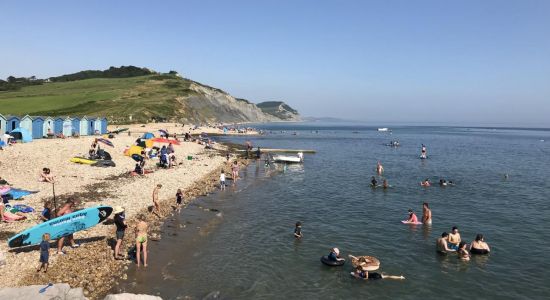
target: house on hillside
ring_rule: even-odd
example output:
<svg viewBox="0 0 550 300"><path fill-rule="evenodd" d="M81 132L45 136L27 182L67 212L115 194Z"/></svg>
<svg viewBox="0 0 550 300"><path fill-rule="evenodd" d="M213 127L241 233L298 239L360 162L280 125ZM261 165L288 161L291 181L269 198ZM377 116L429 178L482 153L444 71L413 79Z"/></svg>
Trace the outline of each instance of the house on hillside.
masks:
<svg viewBox="0 0 550 300"><path fill-rule="evenodd" d="M19 127L20 119L19 117L15 116L6 116L6 120L7 126L6 124L7 132L10 132Z"/></svg>
<svg viewBox="0 0 550 300"><path fill-rule="evenodd" d="M6 133L6 129L7 121L5 117L1 114L0 115L0 134L2 134Z"/></svg>
<svg viewBox="0 0 550 300"><path fill-rule="evenodd" d="M59 134L63 133L63 126L64 118L62 117L56 117L54 120L54 134Z"/></svg>
<svg viewBox="0 0 550 300"><path fill-rule="evenodd" d="M72 135L80 135L80 118L78 117L72 117L71 119L72 131Z"/></svg>
<svg viewBox="0 0 550 300"><path fill-rule="evenodd" d="M89 128L89 121L86 115L80 119L80 134L81 136L90 135Z"/></svg>
<svg viewBox="0 0 550 300"><path fill-rule="evenodd" d="M39 139L43 137L43 127L44 119L43 117L26 115L21 119L20 123L20 127L25 129L31 134L33 139Z"/></svg>
<svg viewBox="0 0 550 300"><path fill-rule="evenodd" d="M43 116L44 120L42 131L42 134L43 136L47 136L49 134L54 134L54 118L50 117L46 116L48 117L44 117Z"/></svg>
<svg viewBox="0 0 550 300"><path fill-rule="evenodd" d="M68 116L64 119L63 118L62 128L62 132L64 136L68 137L72 136L73 131L72 118Z"/></svg>

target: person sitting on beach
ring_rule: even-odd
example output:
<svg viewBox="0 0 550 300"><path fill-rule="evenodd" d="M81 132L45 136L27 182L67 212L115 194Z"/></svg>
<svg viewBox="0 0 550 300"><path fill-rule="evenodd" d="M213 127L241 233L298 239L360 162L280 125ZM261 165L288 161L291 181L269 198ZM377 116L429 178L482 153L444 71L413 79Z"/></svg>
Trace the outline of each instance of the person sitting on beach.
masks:
<svg viewBox="0 0 550 300"><path fill-rule="evenodd" d="M449 247L453 249L458 250L458 247L461 241L461 237L457 227L453 225L451 233L449 235Z"/></svg>
<svg viewBox="0 0 550 300"><path fill-rule="evenodd" d="M144 171L140 164L141 163L136 163L134 170L135 173L139 175L144 175Z"/></svg>
<svg viewBox="0 0 550 300"><path fill-rule="evenodd" d="M382 175L384 171L384 169L381 163L380 162L380 161L377 162L376 171L378 175Z"/></svg>
<svg viewBox="0 0 550 300"><path fill-rule="evenodd" d="M376 176L372 176L371 181L371 187L376 187L377 185L377 181L375 177Z"/></svg>
<svg viewBox="0 0 550 300"><path fill-rule="evenodd" d="M176 152L175 151L173 144L170 143L167 148L167 154L171 154Z"/></svg>
<svg viewBox="0 0 550 300"><path fill-rule="evenodd" d="M169 158L169 163L168 167L171 168L176 166L177 164L175 155L170 155Z"/></svg>
<svg viewBox="0 0 550 300"><path fill-rule="evenodd" d="M432 186L431 185L431 183L430 183L428 178L425 179L425 180L421 182L421 186L428 187Z"/></svg>
<svg viewBox="0 0 550 300"><path fill-rule="evenodd" d="M48 182L53 184L55 182L53 174L51 174L51 170L48 168L43 168L41 173L39 175L39 181L44 182Z"/></svg>
<svg viewBox="0 0 550 300"><path fill-rule="evenodd" d="M401 275L402 276L388 275L382 274L375 272L368 272L366 268L360 265L359 264L356 268L355 272L350 273L355 277L361 279L368 280L389 279L396 279L401 280L405 279L405 277Z"/></svg>
<svg viewBox="0 0 550 300"><path fill-rule="evenodd" d="M57 216L58 217L69 214L73 212L76 205L76 201L72 199L68 199L63 207L58 211ZM63 250L65 236L64 236L59 239L58 240L58 245L57 254L66 254ZM71 248L75 248L79 247L79 244L75 243L73 234L69 234L67 237L71 246Z"/></svg>
<svg viewBox="0 0 550 300"><path fill-rule="evenodd" d="M460 242L459 246L458 247L458 258L464 261L469 261L470 259L470 255L467 249L467 244L464 242Z"/></svg>
<svg viewBox="0 0 550 300"><path fill-rule="evenodd" d="M299 239L303 237L301 230L302 223L298 221L298 223L297 221L295 225L294 236L295 238Z"/></svg>
<svg viewBox="0 0 550 300"><path fill-rule="evenodd" d="M409 215L408 219L403 223L410 223L414 224L419 223L416 214L412 211L414 210L410 209L408 211Z"/></svg>
<svg viewBox="0 0 550 300"><path fill-rule="evenodd" d="M116 241L114 257L118 260L123 258L120 254L120 249L125 233L127 226L125 219L125 209L122 207L116 207L113 213L114 215L114 221L116 228Z"/></svg>
<svg viewBox="0 0 550 300"><path fill-rule="evenodd" d="M432 225L432 213L428 203L424 201L423 206L423 213L422 220L423 224L428 225Z"/></svg>
<svg viewBox="0 0 550 300"><path fill-rule="evenodd" d="M136 246L136 258L137 266L140 267L141 263L141 252L143 252L143 261L144 267L147 267L147 249L148 229L148 225L145 221L145 217L143 215L139 215L138 218L139 221L135 228L136 240L135 238Z"/></svg>
<svg viewBox="0 0 550 300"><path fill-rule="evenodd" d="M482 255L487 254L490 252L490 248L488 244L484 241L484 236L481 234L477 234L474 241L471 242L470 247L470 253L473 254L480 254Z"/></svg>
<svg viewBox="0 0 550 300"><path fill-rule="evenodd" d="M98 142L97 138L95 138L92 143L89 150L89 156L92 160L96 155L96 147L98 146Z"/></svg>
<svg viewBox="0 0 550 300"><path fill-rule="evenodd" d="M338 248L331 248L329 253L328 258L330 261L342 261L346 259L340 257L340 252Z"/></svg>
<svg viewBox="0 0 550 300"><path fill-rule="evenodd" d="M436 248L438 253L442 254L446 254L449 252L454 252L457 250L448 247L448 238L449 234L447 232L443 232L441 236L442 237L437 238L436 243Z"/></svg>
<svg viewBox="0 0 550 300"><path fill-rule="evenodd" d="M41 220L45 222L50 220L52 218L52 214L51 201L50 202L49 200L44 202L43 210L39 217Z"/></svg>
<svg viewBox="0 0 550 300"><path fill-rule="evenodd" d="M389 188L390 187L386 178L385 180L384 178L382 187L385 189Z"/></svg>

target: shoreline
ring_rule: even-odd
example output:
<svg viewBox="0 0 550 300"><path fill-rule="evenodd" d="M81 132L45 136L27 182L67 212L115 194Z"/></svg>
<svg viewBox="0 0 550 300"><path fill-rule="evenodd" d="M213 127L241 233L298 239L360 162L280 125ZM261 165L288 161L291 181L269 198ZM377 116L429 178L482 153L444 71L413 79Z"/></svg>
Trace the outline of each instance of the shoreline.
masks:
<svg viewBox="0 0 550 300"><path fill-rule="evenodd" d="M82 201L82 208L99 204L115 206L120 205L127 207L126 212L128 227L120 252L125 255L134 242L133 224L135 224L137 215L144 214L149 225L149 236L152 241L162 238L158 232L167 217L173 213L174 195L177 188L182 188L184 195L183 209L197 197L207 195L218 186L220 169L224 169L230 174L228 163L222 153L231 152L230 146L219 143L215 150L206 150L193 143L182 143L181 147L190 148L182 156L176 146L176 154L180 157L185 157L187 153L193 155L193 161L182 161L186 164L170 170L158 170L154 173L143 176L131 177L125 172L107 172L98 178L96 174L91 174L87 179L77 178L87 182L68 189L60 188L61 193L56 194L59 207L60 200L72 196ZM113 289L117 280L126 278L130 260L114 260L115 226L106 222L75 234L75 240L81 243L81 247L75 249L65 246L68 255L55 255L55 243L51 243L50 267L47 273L36 273L35 268L38 264L38 246L7 250L5 240L15 233L34 224L24 224L2 223L0 240L3 244L0 248L7 258L0 277L1 287L25 286L29 285L53 283L67 283L72 287L81 287L89 299L100 299ZM148 211L152 203L150 193L155 183L163 183L163 188L160 195L161 219ZM50 197L47 185L31 197L33 201L23 201L33 203L37 210L42 210L36 205ZM22 180L9 180L17 177L10 173L1 175L19 188ZM125 157L128 162L120 165L117 159L117 169L126 168L134 164L130 158ZM84 165L68 165L93 172L100 169ZM80 146L88 144L92 139L82 138L77 141ZM118 143L125 134L115 137L112 142ZM13 146L18 147L26 146L34 148L39 142L30 146L28 144ZM57 143L58 141L44 140L41 144L49 142ZM112 199L94 201L90 198ZM129 136L125 140L133 140L136 136ZM239 159L240 163L247 165L246 160ZM120 158L121 154L113 156L113 160ZM186 177L183 183L180 176ZM232 156L231 161L238 158ZM12 205L18 203L12 200ZM143 199L135 199L139 196ZM155 126L159 124L149 124Z"/></svg>

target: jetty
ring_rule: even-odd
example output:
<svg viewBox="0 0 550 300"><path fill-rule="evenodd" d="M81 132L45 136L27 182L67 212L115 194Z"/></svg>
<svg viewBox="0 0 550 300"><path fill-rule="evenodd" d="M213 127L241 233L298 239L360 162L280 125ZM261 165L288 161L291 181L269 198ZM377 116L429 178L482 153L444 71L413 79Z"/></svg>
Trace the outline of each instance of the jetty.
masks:
<svg viewBox="0 0 550 300"><path fill-rule="evenodd" d="M301 153L313 154L317 152L314 150L291 149L282 149L272 148L274 149L268 148L260 148L261 153L296 153L303 152ZM238 151L242 152L246 152L246 150L239 149ZM255 149L257 148L252 148L254 149L250 151L253 152L257 151Z"/></svg>

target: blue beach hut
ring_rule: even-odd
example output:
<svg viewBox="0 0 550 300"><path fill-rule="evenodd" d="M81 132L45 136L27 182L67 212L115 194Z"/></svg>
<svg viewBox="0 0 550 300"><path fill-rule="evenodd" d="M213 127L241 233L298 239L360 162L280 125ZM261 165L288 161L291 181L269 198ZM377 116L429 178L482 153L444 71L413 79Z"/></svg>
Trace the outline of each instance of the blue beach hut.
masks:
<svg viewBox="0 0 550 300"><path fill-rule="evenodd" d="M47 133L54 134L54 118L50 117L43 117L44 120L43 125L42 132L42 136L46 136L49 134Z"/></svg>
<svg viewBox="0 0 550 300"><path fill-rule="evenodd" d="M63 126L64 118L62 117L58 117L54 119L54 134L59 134L63 132Z"/></svg>
<svg viewBox="0 0 550 300"><path fill-rule="evenodd" d="M73 131L72 120L70 117L66 117L63 121L62 126L62 132L64 136L68 137L72 136Z"/></svg>
<svg viewBox="0 0 550 300"><path fill-rule="evenodd" d="M80 119L80 135L83 136L91 134L89 132L88 126L89 128L89 121L87 117L85 116Z"/></svg>
<svg viewBox="0 0 550 300"><path fill-rule="evenodd" d="M77 134L80 135L80 118L78 117L75 117L71 118L72 133L73 135Z"/></svg>
<svg viewBox="0 0 550 300"><path fill-rule="evenodd" d="M7 121L5 117L1 114L0 115L0 134L4 134L6 131Z"/></svg>
<svg viewBox="0 0 550 300"><path fill-rule="evenodd" d="M31 133L33 139L39 139L43 137L43 128L44 118L37 116L32 116L26 115L21 119L20 123L20 127L25 129L29 132Z"/></svg>
<svg viewBox="0 0 550 300"><path fill-rule="evenodd" d="M18 127L16 128L10 132L10 135L14 137L15 140L19 140L23 142L24 143L30 142L32 141L32 137L31 133L27 130L23 128Z"/></svg>
<svg viewBox="0 0 550 300"><path fill-rule="evenodd" d="M7 132L10 132L14 130L19 127L20 119L19 117L15 116L7 116L6 119L7 123L6 128L7 128Z"/></svg>
<svg viewBox="0 0 550 300"><path fill-rule="evenodd" d="M102 117L101 119L100 117L100 130L101 134L103 134L107 133L107 128L108 122L107 124L107 119L106 117Z"/></svg>

